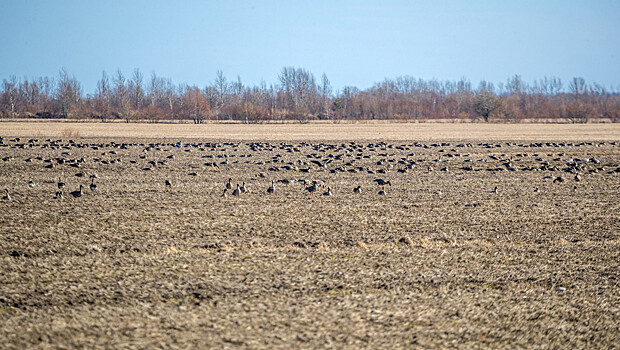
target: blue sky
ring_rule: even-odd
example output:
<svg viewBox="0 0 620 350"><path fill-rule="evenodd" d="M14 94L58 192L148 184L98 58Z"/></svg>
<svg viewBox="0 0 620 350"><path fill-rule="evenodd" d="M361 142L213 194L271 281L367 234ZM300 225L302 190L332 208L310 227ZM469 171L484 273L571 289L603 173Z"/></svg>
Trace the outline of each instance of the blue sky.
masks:
<svg viewBox="0 0 620 350"><path fill-rule="evenodd" d="M196 84L201 87L212 82L218 68L232 81L239 75L245 84L275 83L282 66L304 67L318 78L325 72L336 90L348 84L364 89L385 78L408 75L425 79L456 80L466 76L475 86L482 79L497 83L517 73L527 82L547 76L559 76L565 84L575 75L620 91L620 1L478 1L363 1L99 1L57 1L0 0L0 80L14 74L18 77L57 76L60 69L64 68L82 82L85 93L92 93L103 69L111 76L118 68L128 76L137 67L147 76L153 71L178 83Z"/></svg>

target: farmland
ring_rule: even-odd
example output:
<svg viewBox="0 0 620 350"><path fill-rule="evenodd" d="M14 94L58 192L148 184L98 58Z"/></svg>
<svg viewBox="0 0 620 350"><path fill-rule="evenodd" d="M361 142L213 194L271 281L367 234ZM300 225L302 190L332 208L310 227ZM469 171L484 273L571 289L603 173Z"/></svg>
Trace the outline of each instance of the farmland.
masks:
<svg viewBox="0 0 620 350"><path fill-rule="evenodd" d="M293 124L271 125L212 124L198 125L51 123L0 123L0 189L6 188L11 199L0 201L0 337L3 348L196 348L412 348L481 347L504 348L610 348L619 342L620 186L620 128L615 124L555 125L455 124ZM237 183L248 190L233 197ZM69 195L83 186L80 198ZM229 179L233 188L223 192ZM273 182L274 194L266 193Z"/></svg>

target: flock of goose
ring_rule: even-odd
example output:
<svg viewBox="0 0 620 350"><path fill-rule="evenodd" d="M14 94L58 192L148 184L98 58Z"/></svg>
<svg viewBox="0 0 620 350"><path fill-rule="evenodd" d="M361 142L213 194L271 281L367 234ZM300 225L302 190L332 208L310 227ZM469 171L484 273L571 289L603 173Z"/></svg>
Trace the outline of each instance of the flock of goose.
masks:
<svg viewBox="0 0 620 350"><path fill-rule="evenodd" d="M229 142L215 143L206 142L185 144L181 141L174 143L79 143L72 140L67 141L48 139L42 142L36 139L31 139L24 143L19 137L6 142L0 137L0 146L21 149L43 149L62 153L60 157L51 158L37 157L24 159L29 163L41 160L47 170L60 165L77 168L87 167L86 163L91 161L102 166L125 164L119 152L137 147L141 154L135 159L129 160L130 166L137 166L139 170L148 171L169 166L176 156L172 154L157 159L157 152L169 152L175 148L187 152L204 152L200 158L207 159L203 167L224 171L226 167L238 167L244 163L252 164L263 171L257 176L267 179L269 173L285 172L314 173L324 175L342 173L386 174L392 172L403 174L422 165L430 175L436 167L442 172L457 170L464 172L479 171L540 171L551 172L545 178L553 179L553 183L562 183L567 180L556 173L562 171L573 174L576 182L583 180L581 174L587 174L607 170L596 158L576 158L567 156L562 152L549 154L549 149L587 146L600 147L605 145L617 146L616 142L548 143L480 143L476 145L469 143L429 143L389 144L385 142L365 143L350 142L341 144L281 143L255 142L242 144ZM287 184L296 181L304 185L304 190L311 195L321 191L324 196L332 196L332 188L321 181L291 180L272 180L265 193L272 195L277 193L276 183ZM234 186L230 177L220 196L225 198L229 193L237 198L248 191L245 182ZM71 151L82 149L101 152L101 156L70 158ZM386 186L391 187L392 181L377 177L373 182L380 187L378 195L386 195ZM508 155L501 152L503 147L523 148L524 152ZM65 185L59 177L55 198L63 198ZM79 189L68 193L71 197L78 198L84 194L84 186L80 184ZM90 191L96 191L98 186L95 182L97 175L92 174L89 187ZM352 193L362 193L362 185L357 185L352 189ZM9 189L5 189L3 200L11 200ZM481 155L480 149L496 149L486 155ZM466 152L477 147L476 158ZM425 158L415 158L422 154L415 149L426 150ZM457 159L460 167L447 166ZM1 159L6 162L13 160L11 155ZM165 187L172 187L170 180L165 180ZM496 186L490 193L500 193ZM620 167L607 172L620 172ZM82 171L75 176L88 176ZM539 148L547 148L539 153L535 150ZM34 187L34 183L30 181L27 186ZM263 154L256 160L252 157ZM290 153L285 158L282 153ZM196 172L188 175L197 176ZM606 164L613 167L618 165ZM518 166L521 161L524 165Z"/></svg>

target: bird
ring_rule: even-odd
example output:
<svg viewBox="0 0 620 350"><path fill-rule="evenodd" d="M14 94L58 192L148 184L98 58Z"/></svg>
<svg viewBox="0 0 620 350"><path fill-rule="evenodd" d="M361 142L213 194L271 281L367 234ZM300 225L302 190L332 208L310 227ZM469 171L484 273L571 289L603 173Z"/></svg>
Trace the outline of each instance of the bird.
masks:
<svg viewBox="0 0 620 350"><path fill-rule="evenodd" d="M91 179L91 184L89 186L90 190L93 191L97 190L98 186L94 183L94 178Z"/></svg>
<svg viewBox="0 0 620 350"><path fill-rule="evenodd" d="M171 182L169 180L165 180L165 186L167 187L171 187Z"/></svg>
<svg viewBox="0 0 620 350"><path fill-rule="evenodd" d="M28 186L32 188L33 188L37 185L31 180L28 182Z"/></svg>
<svg viewBox="0 0 620 350"><path fill-rule="evenodd" d="M578 174L576 174L574 179L576 180L574 181L580 182L582 179L580 175Z"/></svg>
<svg viewBox="0 0 620 350"><path fill-rule="evenodd" d="M82 191L83 186L81 184L79 190L74 191L70 193L71 196L75 198L80 197L81 197L83 192Z"/></svg>
<svg viewBox="0 0 620 350"><path fill-rule="evenodd" d="M534 192L539 192L539 187L535 187Z"/></svg>
<svg viewBox="0 0 620 350"><path fill-rule="evenodd" d="M226 191L227 193L227 188L225 188L223 192L220 196L220 197L225 198L227 197Z"/></svg>
<svg viewBox="0 0 620 350"><path fill-rule="evenodd" d="M57 185L58 187L58 189L63 189L65 187L65 183L62 181L60 177L59 177Z"/></svg>
<svg viewBox="0 0 620 350"><path fill-rule="evenodd" d="M565 179L563 177L559 176L553 180L553 183L559 182L561 183L565 181Z"/></svg>
<svg viewBox="0 0 620 350"><path fill-rule="evenodd" d="M239 189L241 192L242 193L246 193L246 191L247 191L245 186L245 182L244 181L241 187L239 187Z"/></svg>
<svg viewBox="0 0 620 350"><path fill-rule="evenodd" d="M236 188L232 193L233 196L240 196L241 193L240 188L238 183Z"/></svg>
<svg viewBox="0 0 620 350"><path fill-rule="evenodd" d="M316 192L318 188L315 180L312 185L305 188L305 190L309 192L312 196L313 195L315 191Z"/></svg>
<svg viewBox="0 0 620 350"><path fill-rule="evenodd" d="M362 187L358 185L357 187L353 189L353 192L356 193L360 193L362 192L361 188Z"/></svg>
<svg viewBox="0 0 620 350"><path fill-rule="evenodd" d="M6 193L2 198L2 200L11 200L10 193L9 195L9 190L7 189L5 189L5 193Z"/></svg>
<svg viewBox="0 0 620 350"><path fill-rule="evenodd" d="M391 186L391 182L390 181L386 181L383 179L382 179L378 178L380 179L375 179L374 182L378 185L383 186L387 185Z"/></svg>
<svg viewBox="0 0 620 350"><path fill-rule="evenodd" d="M232 185L231 182L232 178L229 178L228 181L225 186L226 186L226 189L232 189Z"/></svg>
<svg viewBox="0 0 620 350"><path fill-rule="evenodd" d="M54 200L55 199L63 199L64 197L63 192L61 191L57 191L55 194Z"/></svg>
<svg viewBox="0 0 620 350"><path fill-rule="evenodd" d="M383 187L382 189L378 191L378 194L381 195L386 195L386 193Z"/></svg>
<svg viewBox="0 0 620 350"><path fill-rule="evenodd" d="M274 194L275 191L275 187L273 179L271 185L267 190L267 193L272 194Z"/></svg>
<svg viewBox="0 0 620 350"><path fill-rule="evenodd" d="M496 185L495 187L492 191L491 189L491 193L497 194L499 193L498 188Z"/></svg>
<svg viewBox="0 0 620 350"><path fill-rule="evenodd" d="M327 191L322 194L325 196L331 196L332 194L331 189L332 188L328 187Z"/></svg>

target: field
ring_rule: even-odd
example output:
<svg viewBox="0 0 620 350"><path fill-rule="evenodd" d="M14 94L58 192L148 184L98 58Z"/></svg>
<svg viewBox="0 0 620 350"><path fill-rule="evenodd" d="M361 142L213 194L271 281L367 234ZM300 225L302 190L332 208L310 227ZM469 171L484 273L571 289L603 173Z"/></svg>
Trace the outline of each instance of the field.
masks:
<svg viewBox="0 0 620 350"><path fill-rule="evenodd" d="M8 349L41 348L386 348L617 348L620 340L620 129L616 124L558 125L444 124L200 125L37 123L0 123L0 189L8 188L10 199L0 201L0 347ZM233 190L244 182L248 192L233 197ZM70 196L83 184L82 197ZM221 196L230 177L233 188ZM88 189L93 176L97 190ZM275 193L266 193L274 180ZM316 192L307 191L314 179ZM378 179L391 182L380 187ZM66 186L59 190L59 177Z"/></svg>

